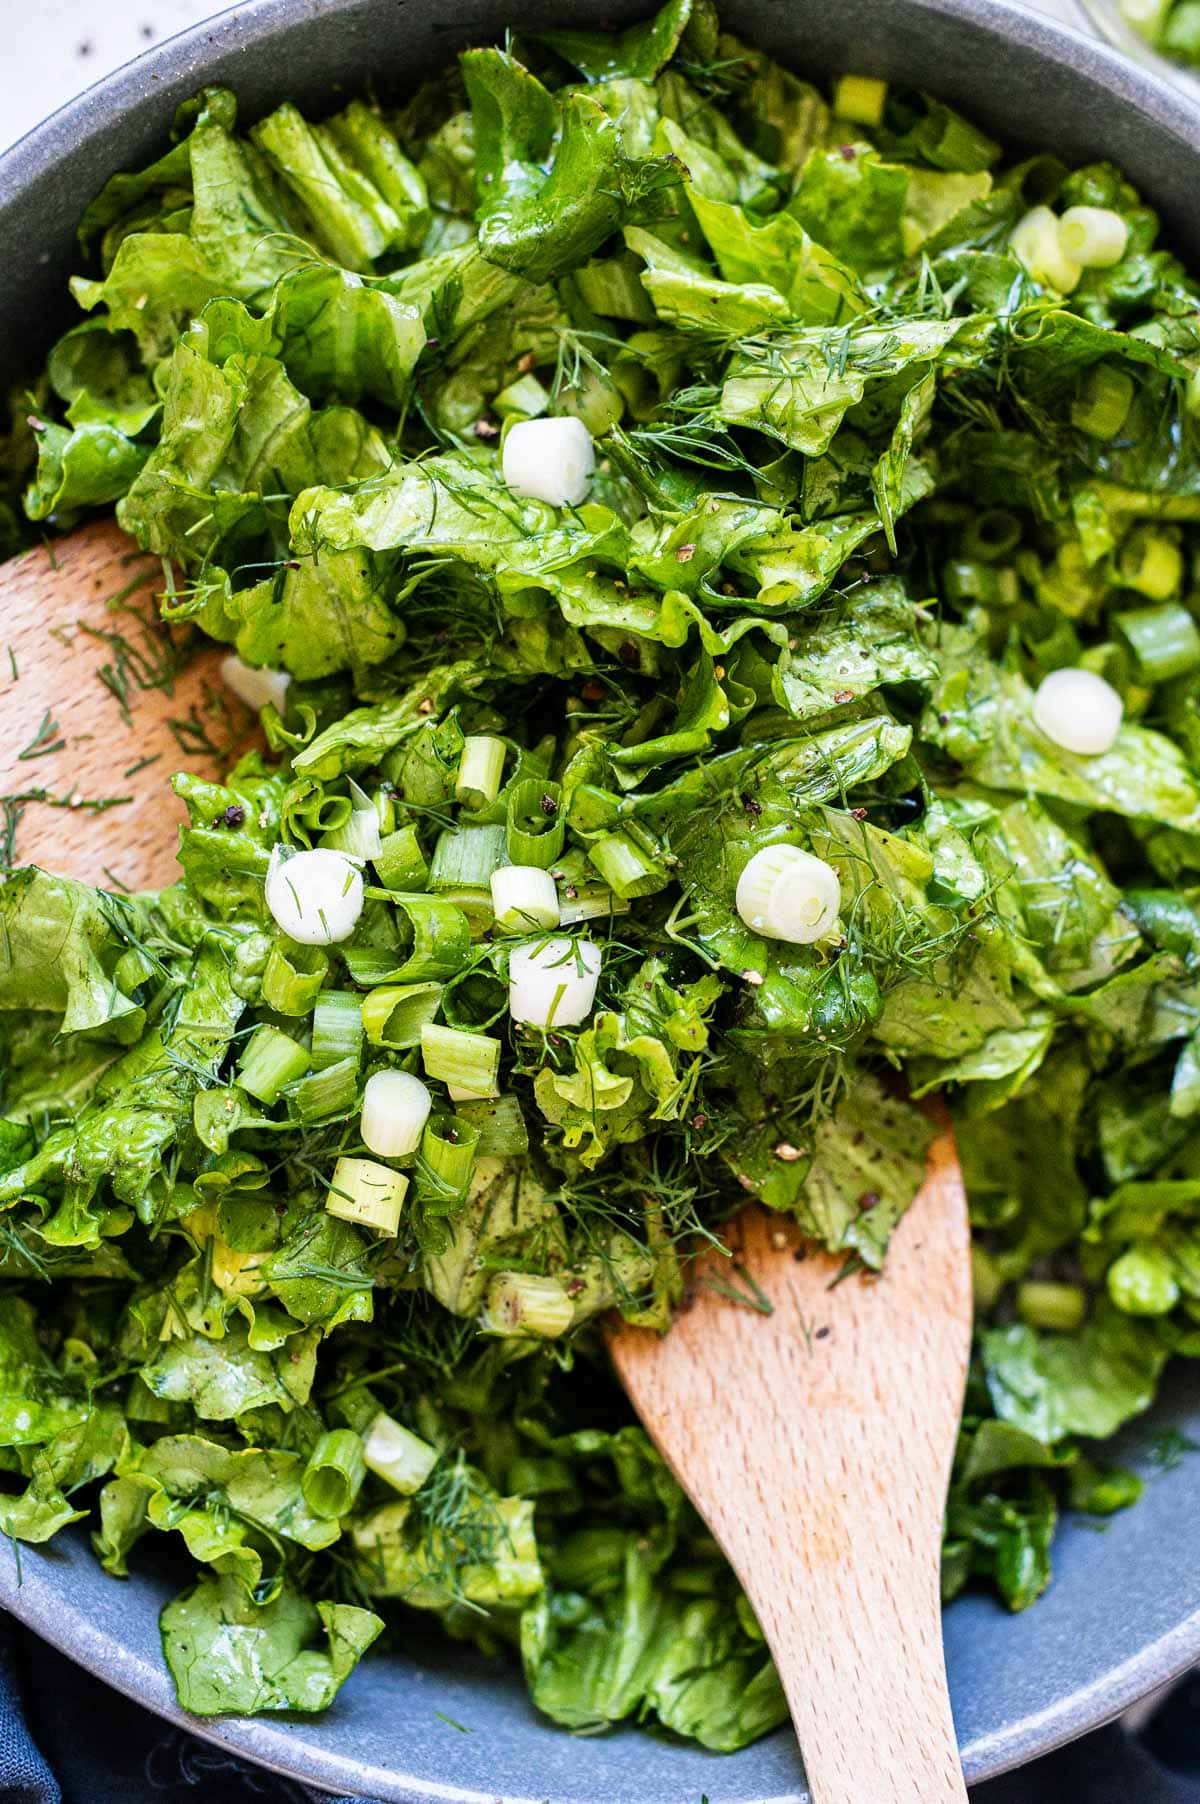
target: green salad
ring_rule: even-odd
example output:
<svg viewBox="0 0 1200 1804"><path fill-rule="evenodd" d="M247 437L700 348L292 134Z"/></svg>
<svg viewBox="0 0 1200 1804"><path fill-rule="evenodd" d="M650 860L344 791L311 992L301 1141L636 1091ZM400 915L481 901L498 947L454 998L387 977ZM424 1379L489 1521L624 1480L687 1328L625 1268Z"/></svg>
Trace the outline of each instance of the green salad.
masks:
<svg viewBox="0 0 1200 1804"><path fill-rule="evenodd" d="M181 1703L194 1712L321 1709L379 1634L418 1648L429 1628L521 1659L536 1708L576 1731L632 1717L731 1751L784 1721L785 1703L759 1628L718 1550L643 1433L608 1370L598 1325L611 1312L665 1331L688 1286L687 1252L750 1198L792 1217L850 1273L886 1274L888 1238L921 1181L931 1095L950 1105L974 1217L978 1336L945 1525L944 1594L981 1582L1019 1611L1047 1586L1059 1513L1122 1508L1140 1485L1096 1447L1151 1403L1167 1360L1200 1351L1200 294L1118 169L1020 160L935 98L850 75L826 93L722 32L706 0L678 0L616 37L568 29L468 52L398 112L358 99L317 123L288 105L245 125L224 89L187 104L159 161L111 180L82 220L77 322L17 411L7 463L27 519L55 528L108 508L167 571L163 612L229 645L229 684L260 708L266 744L216 783L185 775L179 882L158 895L108 892L20 863L19 803L6 802L9 875L0 888L0 1447L3 1532L39 1544L80 1518L116 1580L170 1542L195 1568L161 1625ZM731 1267L728 1307L765 1306Z"/></svg>

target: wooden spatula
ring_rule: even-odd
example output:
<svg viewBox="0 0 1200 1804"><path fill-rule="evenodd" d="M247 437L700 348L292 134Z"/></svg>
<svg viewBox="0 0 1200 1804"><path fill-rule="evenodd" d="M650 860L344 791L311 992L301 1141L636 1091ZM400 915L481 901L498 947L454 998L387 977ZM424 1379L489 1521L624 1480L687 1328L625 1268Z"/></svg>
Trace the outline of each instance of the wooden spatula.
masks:
<svg viewBox="0 0 1200 1804"><path fill-rule="evenodd" d="M965 1379L971 1316L965 1199L952 1141L944 1130L932 1147L927 1183L898 1229L881 1279L847 1278L834 1288L835 1263L803 1250L783 1220L748 1209L734 1223L734 1257L772 1306L769 1315L732 1305L706 1283L729 1263L715 1252L696 1266L689 1305L666 1338L628 1327L612 1334L612 1356L636 1408L739 1574L780 1669L816 1804L945 1804L965 1798L945 1683L937 1592L942 1511ZM110 887L155 888L175 880L176 827L184 815L166 780L179 767L216 779L246 739L250 720L219 682L220 649L189 646L154 623L162 571L110 523L100 523L0 567L0 845L14 858Z"/></svg>
<svg viewBox="0 0 1200 1804"><path fill-rule="evenodd" d="M194 641L188 628L163 628L155 598L164 586L163 569L112 523L105 520L0 565L0 846L10 862L28 862L111 889L160 888L177 879L177 828L186 814L171 792L169 778L178 769L217 779L247 741L253 719L219 679L222 648Z"/></svg>
<svg viewBox="0 0 1200 1804"><path fill-rule="evenodd" d="M839 1263L804 1249L787 1223L752 1206L737 1216L728 1245L737 1266L770 1306L771 1313L729 1302L729 1258L714 1251L697 1263L686 1304L667 1336L623 1326L609 1336L615 1366L644 1424L727 1555L754 1608L781 1676L815 1804L960 1804L966 1799L946 1685L940 1620L939 1561L944 1503L964 1389L972 1323L966 1202L952 1136L945 1127L931 1146L925 1184L894 1235L882 1277L837 1279Z"/></svg>

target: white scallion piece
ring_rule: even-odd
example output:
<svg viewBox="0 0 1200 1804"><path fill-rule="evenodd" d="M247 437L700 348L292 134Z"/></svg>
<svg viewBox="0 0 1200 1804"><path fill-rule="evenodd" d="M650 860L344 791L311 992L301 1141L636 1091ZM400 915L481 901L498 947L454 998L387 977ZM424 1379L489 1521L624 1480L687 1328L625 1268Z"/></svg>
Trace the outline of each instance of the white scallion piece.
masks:
<svg viewBox="0 0 1200 1804"><path fill-rule="evenodd" d="M285 712L291 677L289 673L271 668L250 666L234 653L223 658L220 669L223 682L243 703L256 711L269 704L273 705L281 715Z"/></svg>
<svg viewBox="0 0 1200 1804"><path fill-rule="evenodd" d="M1110 208L1076 206L1068 209L1058 221L1058 236L1060 249L1069 262L1088 268L1111 267L1120 261L1127 248L1129 233L1127 222L1121 214Z"/></svg>
<svg viewBox="0 0 1200 1804"><path fill-rule="evenodd" d="M348 820L340 827L331 830L323 836L322 846L342 852L355 859L372 860L378 856L382 849L379 813L375 801L351 778L349 787L352 810Z"/></svg>
<svg viewBox="0 0 1200 1804"><path fill-rule="evenodd" d="M399 1070L385 1070L373 1073L366 1082L361 1113L361 1137L368 1149L383 1158L401 1158L415 1153L420 1144L425 1124L432 1107L432 1096L426 1085L415 1075Z"/></svg>
<svg viewBox="0 0 1200 1804"><path fill-rule="evenodd" d="M757 852L742 871L736 889L736 910L745 924L762 937L805 945L826 938L836 929L841 900L840 882L835 870L823 860L793 845L774 845Z"/></svg>
<svg viewBox="0 0 1200 1804"><path fill-rule="evenodd" d="M555 1338L566 1332L574 1319L574 1307L564 1287L556 1277L516 1272L501 1272L490 1282L482 1324L485 1329L500 1335L547 1339Z"/></svg>
<svg viewBox="0 0 1200 1804"><path fill-rule="evenodd" d="M395 1236L398 1230L401 1213L408 1186L407 1177L371 1160L342 1155L336 1162L326 1197L326 1212L336 1218L370 1228L384 1235Z"/></svg>
<svg viewBox="0 0 1200 1804"><path fill-rule="evenodd" d="M411 1495L421 1488L437 1461L437 1451L382 1410L370 1423L363 1445L363 1456L366 1467L402 1494Z"/></svg>
<svg viewBox="0 0 1200 1804"><path fill-rule="evenodd" d="M1066 256L1059 239L1059 220L1050 208L1044 205L1032 208L1024 215L1010 234L1009 245L1017 259L1037 282L1053 287L1063 294L1069 294L1079 282L1083 267Z"/></svg>
<svg viewBox="0 0 1200 1804"><path fill-rule="evenodd" d="M503 443L502 470L505 483L517 495L545 502L553 506L577 505L583 501L595 469L594 440L581 420L571 416L520 421L509 427Z"/></svg>
<svg viewBox="0 0 1200 1804"><path fill-rule="evenodd" d="M1110 751L1117 738L1123 718L1123 702L1118 692L1101 676L1082 667L1067 667L1050 672L1036 691L1032 706L1033 721L1043 734L1061 748L1082 756L1096 756Z"/></svg>
<svg viewBox="0 0 1200 1804"><path fill-rule="evenodd" d="M345 941L353 931L364 906L363 875L353 861L339 850L320 848L298 852L289 857L277 846L267 873L265 888L266 905L278 926L294 941L307 945L325 945Z"/></svg>
<svg viewBox="0 0 1200 1804"><path fill-rule="evenodd" d="M600 948L591 941L553 938L513 947L509 961L509 1007L512 1020L543 1028L574 1026L585 1020L593 1008L602 959Z"/></svg>
<svg viewBox="0 0 1200 1804"><path fill-rule="evenodd" d="M535 866L509 865L499 867L491 873L490 884L496 927L507 933L524 933L559 926L560 906L556 885L550 872Z"/></svg>

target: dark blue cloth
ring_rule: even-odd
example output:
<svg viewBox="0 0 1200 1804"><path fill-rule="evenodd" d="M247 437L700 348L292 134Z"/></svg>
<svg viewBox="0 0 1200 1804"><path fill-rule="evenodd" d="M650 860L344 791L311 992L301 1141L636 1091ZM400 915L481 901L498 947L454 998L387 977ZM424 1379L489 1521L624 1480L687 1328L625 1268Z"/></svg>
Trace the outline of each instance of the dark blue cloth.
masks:
<svg viewBox="0 0 1200 1804"><path fill-rule="evenodd" d="M294 1783L243 1765L186 1733L169 1727L75 1666L0 1613L0 1804L331 1804ZM971 1804L1200 1804L1200 1677L1185 1680L1155 1715L1144 1736L1135 1740L1114 1726L1017 1773L975 1789Z"/></svg>

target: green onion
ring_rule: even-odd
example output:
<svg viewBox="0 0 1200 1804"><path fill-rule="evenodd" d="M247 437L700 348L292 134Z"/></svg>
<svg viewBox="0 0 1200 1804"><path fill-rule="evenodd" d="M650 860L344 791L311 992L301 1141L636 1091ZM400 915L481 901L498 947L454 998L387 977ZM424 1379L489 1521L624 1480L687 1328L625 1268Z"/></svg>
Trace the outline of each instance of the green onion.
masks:
<svg viewBox="0 0 1200 1804"><path fill-rule="evenodd" d="M360 1128L361 1138L369 1150L383 1158L394 1160L406 1159L418 1150L432 1104L432 1097L426 1085L412 1073L396 1069L375 1071L368 1079L364 1090Z"/></svg>
<svg viewBox="0 0 1200 1804"><path fill-rule="evenodd" d="M349 780L351 812L344 822L324 836L323 845L364 861L375 859L381 847L380 815L376 804L353 779Z"/></svg>
<svg viewBox="0 0 1200 1804"><path fill-rule="evenodd" d="M529 1136L519 1101L513 1094L507 1093L495 1098L463 1102L456 1105L455 1114L457 1120L477 1132L478 1142L475 1150L478 1157L512 1157L525 1155L529 1149Z"/></svg>
<svg viewBox="0 0 1200 1804"><path fill-rule="evenodd" d="M471 954L471 926L462 910L446 899L416 895L395 897L394 904L407 930L408 954L403 963L392 975L400 982L445 978L454 975L468 960Z"/></svg>
<svg viewBox="0 0 1200 1804"><path fill-rule="evenodd" d="M1150 600L1162 602L1171 599L1180 589L1184 573L1184 561L1180 548L1174 539L1144 527L1133 529L1122 545L1117 558L1118 579L1123 585L1136 589Z"/></svg>
<svg viewBox="0 0 1200 1804"><path fill-rule="evenodd" d="M1060 247L1067 258L1084 268L1109 268L1120 262L1125 253L1129 238L1129 226L1123 215L1110 207L1072 206L1060 217L1058 229Z"/></svg>
<svg viewBox="0 0 1200 1804"><path fill-rule="evenodd" d="M664 868L636 842L629 832L620 832L599 839L588 848L588 856L612 891L627 900L654 894L667 887L670 877Z"/></svg>
<svg viewBox="0 0 1200 1804"><path fill-rule="evenodd" d="M242 1053L238 1067L239 1086L268 1107L277 1100L284 1087L303 1075L309 1067L309 1053L293 1039L268 1023L255 1028Z"/></svg>
<svg viewBox="0 0 1200 1804"><path fill-rule="evenodd" d="M353 1058L346 1058L294 1081L287 1089L287 1099L291 1115L299 1124L307 1125L349 1113L357 1104L359 1059L356 1053Z"/></svg>
<svg viewBox="0 0 1200 1804"><path fill-rule="evenodd" d="M326 1519L340 1518L352 1508L365 1476L366 1467L362 1439L349 1428L338 1428L322 1434L310 1455L301 1480L301 1489L305 1502L314 1514Z"/></svg>
<svg viewBox="0 0 1200 1804"><path fill-rule="evenodd" d="M500 391L494 398L492 404L493 411L503 418L514 416L524 418L535 418L545 413L550 405L550 394L534 374L528 372Z"/></svg>
<svg viewBox="0 0 1200 1804"><path fill-rule="evenodd" d="M488 1288L482 1325L491 1332L503 1335L547 1339L560 1337L570 1327L574 1316L574 1307L563 1286L556 1278L516 1272L500 1272L494 1277Z"/></svg>
<svg viewBox="0 0 1200 1804"><path fill-rule="evenodd" d="M374 864L379 881L386 889L398 891L423 891L428 883L429 868L421 849L415 827L406 825L389 834L382 840L379 852L375 855Z"/></svg>
<svg viewBox="0 0 1200 1804"><path fill-rule="evenodd" d="M1108 440L1116 437L1124 425L1133 399L1135 386L1133 377L1128 371L1100 362L1087 370L1071 407L1071 422L1077 429L1098 440Z"/></svg>
<svg viewBox="0 0 1200 1804"><path fill-rule="evenodd" d="M266 1005L285 1015L304 1016L312 1010L329 970L328 959L319 947L303 945L290 941L277 941L272 945L262 976L262 999Z"/></svg>
<svg viewBox="0 0 1200 1804"><path fill-rule="evenodd" d="M1143 682L1151 685L1183 675L1200 667L1200 631L1190 611L1180 603L1170 602L1160 606L1115 614L1114 625L1130 648L1137 665L1137 676Z"/></svg>
<svg viewBox="0 0 1200 1804"><path fill-rule="evenodd" d="M500 866L491 876L491 895L495 926L500 932L525 933L557 926L561 917L555 881L549 871L537 866L509 865Z"/></svg>
<svg viewBox="0 0 1200 1804"><path fill-rule="evenodd" d="M852 122L870 126L877 126L882 123L887 94L887 82L848 74L836 83L833 100L833 110L836 115Z"/></svg>
<svg viewBox="0 0 1200 1804"><path fill-rule="evenodd" d="M444 831L437 841L429 871L429 888L434 891L461 889L488 890L492 872L506 861L505 829L498 825L488 826L471 826Z"/></svg>
<svg viewBox="0 0 1200 1804"><path fill-rule="evenodd" d="M419 1490L437 1462L438 1455L436 1449L382 1411L372 1421L364 1442L364 1458L367 1468L402 1494L411 1495Z"/></svg>
<svg viewBox="0 0 1200 1804"><path fill-rule="evenodd" d="M976 561L956 560L943 567L943 586L947 599L958 605L978 601L988 605L1012 605L1019 599L1020 589L1016 571L1010 566L995 566Z"/></svg>
<svg viewBox="0 0 1200 1804"><path fill-rule="evenodd" d="M423 1201L447 1205L463 1200L470 1182L481 1137L479 1130L468 1120L456 1114L432 1114L426 1123L421 1142L416 1172L417 1193Z"/></svg>
<svg viewBox="0 0 1200 1804"><path fill-rule="evenodd" d="M561 855L565 840L566 823L562 807L562 790L558 783L536 779L523 779L510 788L507 803L506 837L508 858L514 864L549 869Z"/></svg>
<svg viewBox="0 0 1200 1804"><path fill-rule="evenodd" d="M311 1063L316 1071L352 1058L356 1063L360 1055L363 1037L363 1024L360 999L353 991L329 990L321 993L316 1002L313 1015Z"/></svg>
<svg viewBox="0 0 1200 1804"><path fill-rule="evenodd" d="M402 1050L419 1045L423 1026L435 1019L441 1005L442 985L435 983L382 986L370 992L361 1002L361 1023L371 1044Z"/></svg>
<svg viewBox="0 0 1200 1804"><path fill-rule="evenodd" d="M627 249L612 258L596 259L582 265L573 272L575 286L588 309L607 318L649 323L656 319L655 311L641 279L642 261Z"/></svg>
<svg viewBox="0 0 1200 1804"><path fill-rule="evenodd" d="M1083 1290L1077 1285L1045 1281L1027 1281L1018 1286L1016 1296L1017 1311L1023 1321L1032 1327L1054 1332L1074 1332L1081 1326L1086 1312L1086 1300Z"/></svg>
<svg viewBox="0 0 1200 1804"><path fill-rule="evenodd" d="M979 513L967 526L963 535L963 548L969 558L979 560L985 564L996 561L1012 552L1020 542L1022 535L1022 525L1019 517L1005 509L991 508Z"/></svg>
<svg viewBox="0 0 1200 1804"><path fill-rule="evenodd" d="M455 788L456 798L467 808L482 808L495 801L500 791L506 748L503 741L491 735L470 735L464 741Z"/></svg>
<svg viewBox="0 0 1200 1804"><path fill-rule="evenodd" d="M501 1048L499 1041L486 1035L433 1024L425 1024L421 1030L421 1052L425 1071L430 1076L446 1083L453 1093L469 1097L490 1097L498 1094L497 1078Z"/></svg>
<svg viewBox="0 0 1200 1804"><path fill-rule="evenodd" d="M337 1160L326 1200L326 1211L336 1218L374 1229L383 1234L394 1236L398 1229L401 1210L408 1186L408 1178L372 1160L342 1156Z"/></svg>

